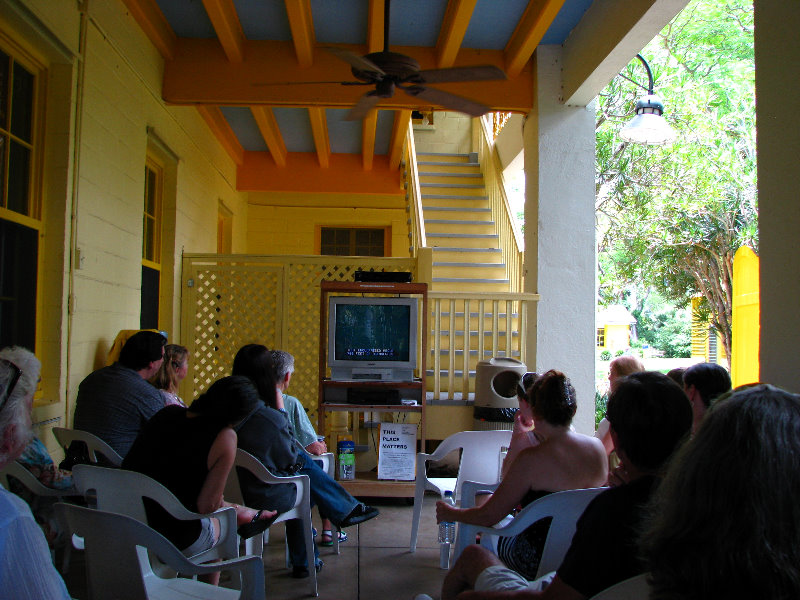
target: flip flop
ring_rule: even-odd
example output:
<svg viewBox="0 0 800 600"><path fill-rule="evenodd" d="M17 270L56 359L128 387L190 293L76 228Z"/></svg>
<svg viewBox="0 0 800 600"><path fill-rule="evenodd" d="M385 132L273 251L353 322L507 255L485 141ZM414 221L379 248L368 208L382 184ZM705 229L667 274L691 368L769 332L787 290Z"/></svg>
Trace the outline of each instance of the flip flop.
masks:
<svg viewBox="0 0 800 600"><path fill-rule="evenodd" d="M248 539L262 533L276 520L280 513L276 513L274 516L264 519L260 518L264 510L259 510L250 522L244 524L237 528L237 532L240 537L244 539Z"/></svg>
<svg viewBox="0 0 800 600"><path fill-rule="evenodd" d="M322 546L329 547L333 546L332 531L330 530L322 530L322 539L319 544ZM339 543L347 542L348 538L347 533L343 531L338 531L338 539ZM329 539L327 541L323 538L327 537Z"/></svg>

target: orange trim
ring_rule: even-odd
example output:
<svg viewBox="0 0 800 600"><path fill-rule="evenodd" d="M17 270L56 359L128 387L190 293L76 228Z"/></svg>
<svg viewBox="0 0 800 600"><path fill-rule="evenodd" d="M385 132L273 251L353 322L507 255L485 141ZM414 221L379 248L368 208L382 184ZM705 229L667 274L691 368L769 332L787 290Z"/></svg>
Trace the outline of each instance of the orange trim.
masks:
<svg viewBox="0 0 800 600"><path fill-rule="evenodd" d="M402 195L400 172L395 169L389 169L387 156L375 156L372 170L364 171L361 162L361 157L354 154L332 154L330 158L330 169L319 169L316 153L289 153L284 169L277 167L266 152L244 152L244 162L238 167L237 182L237 191L292 191L316 193L377 194Z"/></svg>
<svg viewBox="0 0 800 600"><path fill-rule="evenodd" d="M308 110L313 136L320 167L328 168L330 164L330 155L331 155L326 116L324 108L312 107Z"/></svg>
<svg viewBox="0 0 800 600"><path fill-rule="evenodd" d="M531 0L527 8L505 48L506 62L506 73L508 77L515 77L520 74L539 44L561 8L565 0Z"/></svg>
<svg viewBox="0 0 800 600"><path fill-rule="evenodd" d="M372 109L362 121L362 162L364 170L368 171L372 169L375 143L377 120L377 110Z"/></svg>
<svg viewBox="0 0 800 600"><path fill-rule="evenodd" d="M264 140L270 151L276 165L280 167L285 167L287 152L280 130L271 108L260 106L254 106L250 108Z"/></svg>
<svg viewBox="0 0 800 600"><path fill-rule="evenodd" d="M437 64L440 69L452 66L459 50L474 10L477 0L450 0L443 21L437 44Z"/></svg>
<svg viewBox="0 0 800 600"><path fill-rule="evenodd" d="M390 169L398 169L402 156L403 147L411 117L412 110L399 110L396 111L390 144L389 157L389 165Z"/></svg>
<svg viewBox="0 0 800 600"><path fill-rule="evenodd" d="M298 64L302 68L310 67L313 63L315 38L314 34L310 0L285 0L285 6L293 38L294 46Z"/></svg>
<svg viewBox="0 0 800 600"><path fill-rule="evenodd" d="M347 81L353 79L347 65L327 51L315 48L313 66L299 69L294 50L290 42L261 41L249 40L245 42L245 60L241 63L231 63L223 53L217 40L192 39L180 38L177 45L175 59L166 61L162 94L166 102L173 104L203 104L249 106L255 105L352 107L364 92L360 86L322 85L296 85L316 81ZM526 64L520 75L505 80L439 84L435 87L484 103L496 111L530 112L533 104L533 82L530 63ZM492 64L504 68L505 62L503 51L461 48L454 66L482 64ZM398 91L393 98L381 99L378 109L428 109L432 105ZM435 48L399 47L392 50L415 58L424 70L436 68ZM347 49L363 55L364 46L342 45Z"/></svg>
<svg viewBox="0 0 800 600"><path fill-rule="evenodd" d="M243 58L245 36L242 29L233 0L203 0L203 5L226 55L231 62L241 62Z"/></svg>
<svg viewBox="0 0 800 600"><path fill-rule="evenodd" d="M122 0L133 17L164 58L170 60L174 58L177 41L177 37L161 11L155 0Z"/></svg>
<svg viewBox="0 0 800 600"><path fill-rule="evenodd" d="M219 108L215 106L202 106L197 106L197 110L210 128L219 143L231 157L237 165L242 163L244 152L243 148Z"/></svg>
<svg viewBox="0 0 800 600"><path fill-rule="evenodd" d="M385 4L384 0L369 0L368 26L367 31L367 53L379 52L383 49L384 41L384 34Z"/></svg>

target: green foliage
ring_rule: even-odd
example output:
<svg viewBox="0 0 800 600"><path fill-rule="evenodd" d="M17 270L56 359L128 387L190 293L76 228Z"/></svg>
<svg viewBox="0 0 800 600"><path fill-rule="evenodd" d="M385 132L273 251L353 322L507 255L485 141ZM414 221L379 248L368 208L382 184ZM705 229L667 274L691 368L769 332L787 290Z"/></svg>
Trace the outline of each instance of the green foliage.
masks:
<svg viewBox="0 0 800 600"><path fill-rule="evenodd" d="M600 393L599 391L595 391L595 430L596 430L600 422L605 416L608 400L608 395Z"/></svg>
<svg viewBox="0 0 800 600"><path fill-rule="evenodd" d="M685 308L679 308L661 298L657 293L648 293L639 305L630 311L637 320L637 331L640 343L644 342L656 349L663 351L665 358L687 358L691 356L691 318L690 311Z"/></svg>
<svg viewBox="0 0 800 600"><path fill-rule="evenodd" d="M674 144L662 147L627 144L618 138L619 130L632 114L632 107L642 90L622 77L615 78L599 97L597 123L597 203L599 294L601 304L621 302L631 284L642 282L678 305L686 305L692 296L699 294L706 299L712 324L721 334L730 357L733 253L744 244L757 249L757 226L753 20L753 5L749 0L694 0L642 51L654 72L656 92L665 103L665 116L680 135ZM647 81L640 63L634 59L623 74L636 81Z"/></svg>
<svg viewBox="0 0 800 600"><path fill-rule="evenodd" d="M603 361L610 361L612 357L611 351L607 350L603 350L600 354L600 360Z"/></svg>
<svg viewBox="0 0 800 600"><path fill-rule="evenodd" d="M620 349L615 352L615 357L618 357L623 355L624 353L624 351Z"/></svg>

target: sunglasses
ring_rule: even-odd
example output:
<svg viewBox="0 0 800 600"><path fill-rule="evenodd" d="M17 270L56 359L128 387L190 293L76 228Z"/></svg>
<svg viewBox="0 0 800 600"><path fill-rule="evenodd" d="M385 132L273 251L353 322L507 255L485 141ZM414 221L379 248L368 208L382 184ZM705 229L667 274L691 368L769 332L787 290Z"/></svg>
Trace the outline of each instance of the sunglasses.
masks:
<svg viewBox="0 0 800 600"><path fill-rule="evenodd" d="M12 370L12 376L8 385L0 398L0 411L2 410L12 393L22 373L18 366L4 358L0 358L0 363L7 365Z"/></svg>
<svg viewBox="0 0 800 600"><path fill-rule="evenodd" d="M520 379L517 385L517 396L522 399L526 399L528 390L534 382L537 376L537 372L526 372Z"/></svg>

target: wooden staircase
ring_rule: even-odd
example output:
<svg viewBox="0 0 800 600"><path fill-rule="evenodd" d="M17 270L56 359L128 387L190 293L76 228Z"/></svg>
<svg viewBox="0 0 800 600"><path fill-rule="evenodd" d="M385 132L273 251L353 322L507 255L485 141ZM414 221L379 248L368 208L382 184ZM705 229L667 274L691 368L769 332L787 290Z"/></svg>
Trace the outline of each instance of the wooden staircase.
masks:
<svg viewBox="0 0 800 600"><path fill-rule="evenodd" d="M506 265L503 261L498 232L493 219L477 155L417 153L418 174L427 244L433 251L431 292L482 294L497 294L511 291ZM468 377L470 396L474 389L475 368L479 360L487 360L498 353L492 351L492 331L497 329L493 321L499 319L517 330L519 315L490 309L492 299L487 299L484 306L474 300L465 306L464 300L443 300L438 312L440 323L439 345L441 390L448 398L463 399L463 385L452 390L446 382L451 371L446 367L453 359L457 366L453 372L456 378ZM432 340L428 368L429 392L435 370L436 349ZM476 341L481 335L485 338L483 345ZM507 331L500 331L499 337L505 337ZM482 355L476 348L485 346ZM465 347L469 355L465 361Z"/></svg>

